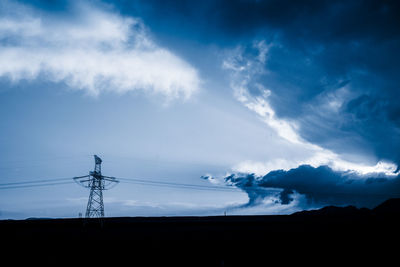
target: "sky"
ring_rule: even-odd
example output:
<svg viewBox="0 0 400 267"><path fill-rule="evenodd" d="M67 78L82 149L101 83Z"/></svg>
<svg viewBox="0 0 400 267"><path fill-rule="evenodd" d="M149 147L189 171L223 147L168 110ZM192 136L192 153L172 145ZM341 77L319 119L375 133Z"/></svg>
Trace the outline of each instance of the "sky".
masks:
<svg viewBox="0 0 400 267"><path fill-rule="evenodd" d="M0 0L0 219L22 219L32 217L76 217L85 212L89 191L73 182L72 177L86 175L94 168L93 154L102 157L102 174L119 178L138 179L145 183L122 182L104 193L105 216L167 216L241 214L284 214L331 205L366 207L372 208L388 198L400 196L399 166L400 162L400 120L399 89L400 6L397 1L221 1L156 1L64 1L16 1ZM36 181L58 179L64 184L38 186Z"/></svg>

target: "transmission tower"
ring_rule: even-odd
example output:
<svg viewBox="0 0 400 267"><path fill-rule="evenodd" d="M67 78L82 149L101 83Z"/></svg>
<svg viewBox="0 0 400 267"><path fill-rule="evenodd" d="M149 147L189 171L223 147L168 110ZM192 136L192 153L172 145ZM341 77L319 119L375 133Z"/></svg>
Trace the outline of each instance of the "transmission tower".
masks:
<svg viewBox="0 0 400 267"><path fill-rule="evenodd" d="M90 171L88 175L73 178L75 182L84 187L90 189L89 199L87 205L85 217L88 218L100 218L104 217L103 191L111 188L115 186L119 181L114 177L105 176L101 174L101 165L102 161L101 158L94 154L95 164L94 171Z"/></svg>

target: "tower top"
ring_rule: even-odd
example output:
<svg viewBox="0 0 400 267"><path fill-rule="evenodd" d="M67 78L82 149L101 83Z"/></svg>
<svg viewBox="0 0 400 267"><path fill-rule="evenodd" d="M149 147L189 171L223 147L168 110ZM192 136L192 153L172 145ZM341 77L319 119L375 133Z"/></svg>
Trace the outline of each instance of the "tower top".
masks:
<svg viewBox="0 0 400 267"><path fill-rule="evenodd" d="M101 158L96 155L94 155L95 160L95 164L101 164L102 162Z"/></svg>

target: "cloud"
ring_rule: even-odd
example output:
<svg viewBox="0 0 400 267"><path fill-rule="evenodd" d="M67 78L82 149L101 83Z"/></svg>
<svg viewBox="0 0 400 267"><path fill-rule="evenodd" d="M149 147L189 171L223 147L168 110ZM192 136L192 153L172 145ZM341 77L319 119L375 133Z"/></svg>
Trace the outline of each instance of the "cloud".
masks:
<svg viewBox="0 0 400 267"><path fill-rule="evenodd" d="M297 103L308 111L297 116L283 117L278 115L273 104L286 96L280 88L280 84L275 83L269 78L278 76L267 68L273 49L281 46L273 42L268 45L268 50L263 46L257 46L258 41L246 46L242 45L228 51L221 67L230 73L230 85L238 102L254 113L273 131L285 142L291 145L292 154L282 158L278 157L264 162L249 160L238 163L232 169L234 173L225 177L224 181L243 190L248 196L249 202L236 208L268 207L275 204L277 211L284 211L284 206L291 205L289 210L319 207L326 205L351 205L372 207L388 198L398 196L400 187L397 165L387 160L380 160L373 163L365 161L365 157L357 158L360 151L356 150L351 158L352 143L357 133L353 131L345 141L348 143L347 155L340 154L320 144L327 144L315 138L310 138L305 132L304 127L313 127L308 123L313 122L315 127L309 130L321 130L326 137L334 140L336 136L337 121L342 121L340 117L345 105L359 111L351 113L361 117L370 117L371 104L362 104L366 99L362 99L353 103L348 99L353 99L355 95L348 81L344 80L338 86L324 90L309 102ZM208 179L214 183L222 180L208 175ZM383 114L379 109L375 109L378 115ZM299 150L302 155L298 156Z"/></svg>
<svg viewBox="0 0 400 267"><path fill-rule="evenodd" d="M254 173L258 175L263 175L273 170L280 169L287 170L301 165L306 164L316 167L323 165L327 165L336 171L353 171L363 175L370 173L375 173L382 172L389 176L396 176L397 165L389 161L381 160L374 164L368 164L361 161L353 161L343 158L343 156L331 150L305 139L302 134L301 127L308 125L303 122L308 119L303 117L296 119L280 118L276 113L270 102L273 99L280 96L278 91L273 88L269 89L265 88L260 79L267 74L268 77L268 69L265 68L266 58L269 57L267 48L278 46L273 43L265 46L265 41L254 43L256 44L264 44L244 48L240 46L228 52L226 57L222 64L223 69L229 71L231 75L230 85L237 100L247 108L256 114L265 123L281 138L293 146L292 151L303 151L303 157L296 157L278 158L265 162L244 161L233 167L233 171L244 173ZM321 117L320 123L326 122L333 117L337 117L345 98L351 94L345 82L341 87L332 92L325 92L318 97L314 106L315 107L310 113L313 118L317 116ZM346 139L350 144L352 140Z"/></svg>
<svg viewBox="0 0 400 267"><path fill-rule="evenodd" d="M299 208L311 208L329 205L353 205L361 207L372 207L391 197L400 197L400 179L395 155L398 144L398 130L389 118L390 108L390 101L385 98L363 93L357 90L358 83L343 79L313 89L316 93L300 83L295 85L291 81L281 82L288 75L296 75L297 68L290 71L293 62L287 61L289 70L270 68L274 55L284 49L291 57L298 52L289 51L274 39L267 50L251 44L239 46L229 51L221 66L230 73L230 85L237 100L249 110L253 112L283 140L291 144L294 152L300 151L304 153L303 157L293 156L272 159L264 162L248 160L240 163L233 167L234 174L226 176L223 180L230 185L238 187L248 194L248 203L242 207L263 207L274 202L277 207L294 204ZM294 114L276 111L277 104L287 105L289 111L293 105ZM299 70L305 81L313 80L309 73ZM381 147L375 150L378 160L367 160L376 156L369 149L376 145ZM354 149L357 145L367 147L363 150ZM383 157L382 151L387 151L389 156ZM303 95L299 100L292 99ZM277 77L282 80L276 82ZM283 84L289 88L282 88Z"/></svg>
<svg viewBox="0 0 400 267"><path fill-rule="evenodd" d="M24 79L29 80L41 79L57 83L64 83L72 89L83 90L92 95L97 95L103 91L122 93L135 90L140 90L163 95L170 99L179 97L188 98L199 88L201 82L196 69L170 51L157 45L152 39L149 32L139 18L125 17L106 8L102 9L85 4L77 4L73 6L71 14L55 16L23 4L1 1L2 10L0 16L0 76L9 78L12 82L17 83Z"/></svg>
<svg viewBox="0 0 400 267"><path fill-rule="evenodd" d="M194 36L210 42L218 42L225 43L229 41L235 43L244 39L251 38L258 34L265 35L271 32L277 32L292 42L294 46L300 46L309 40L317 42L327 42L335 40L369 38L384 40L398 34L400 30L395 26L400 23L398 15L400 8L398 1L377 1L371 0L350 2L343 0L319 1L299 1L283 0L253 1L231 0L207 1L194 2L189 0L182 0L171 3L160 0L149 0L147 1L120 1L123 8L131 10L137 9L146 16L147 20L152 20L154 25L165 24L171 27L181 26L178 30L186 36ZM184 23L180 23L184 18L191 18ZM206 22L203 17L207 17Z"/></svg>
<svg viewBox="0 0 400 267"><path fill-rule="evenodd" d="M383 173L388 176L395 176L399 174L396 164L390 162L380 161L373 165L357 162L348 161L340 158L340 156L326 149L315 147L319 149L312 150L304 149L305 154L313 154L310 156L299 157L295 159L291 158L278 158L264 162L247 160L239 163L232 168L233 172L246 173L253 173L260 176L277 169L288 170L296 167L300 165L309 165L315 167L326 165L336 171L349 171L357 173L361 175L367 175L373 173Z"/></svg>
<svg viewBox="0 0 400 267"><path fill-rule="evenodd" d="M399 68L400 54L398 50L400 43L400 15L400 5L398 1L347 1L343 0L321 1L243 1L239 0L203 1L196 2L183 0L172 3L157 0L128 4L120 4L125 8L138 8L149 23L158 30L174 28L182 36L207 44L216 44L222 47L233 47L239 44L244 55L249 56L256 40L265 40L264 44L274 43L258 55L266 55L265 60L258 60L258 66L251 65L260 75L248 90L251 96L259 96L255 89L257 83L262 85L271 92L267 105L263 103L266 110L269 106L274 110L273 118L278 120L283 119L288 123L297 126L296 132L303 139L340 154L352 153L365 156L370 162L382 160L400 163L400 107L397 100L399 96ZM238 62L225 60L225 67L242 68Z"/></svg>
<svg viewBox="0 0 400 267"><path fill-rule="evenodd" d="M372 207L389 198L395 197L399 197L400 191L400 176L393 177L378 173L367 175L360 175L353 172L349 172L335 171L327 166L320 166L316 168L308 165L302 165L298 167L287 171L281 170L272 171L263 176L257 176L253 174L233 174L224 178L225 182L241 189L248 194L249 200L247 205L252 206L261 203L264 199L273 198L279 198L278 204L286 205L291 203L294 199L298 199L298 195L304 196L306 201L297 203L301 208L318 207L329 205L354 205L360 207ZM273 189L280 189L279 192L273 191Z"/></svg>

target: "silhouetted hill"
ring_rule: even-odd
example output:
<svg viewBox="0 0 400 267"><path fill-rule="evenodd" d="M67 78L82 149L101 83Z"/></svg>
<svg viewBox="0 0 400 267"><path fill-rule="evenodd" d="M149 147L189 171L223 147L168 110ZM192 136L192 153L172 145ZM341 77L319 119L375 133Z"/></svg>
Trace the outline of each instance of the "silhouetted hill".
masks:
<svg viewBox="0 0 400 267"><path fill-rule="evenodd" d="M341 207L331 206L327 206L320 209L312 210L304 210L297 212L293 213L292 216L306 216L310 215L315 216L319 215L330 216L345 216L357 214L361 211L360 210L353 206Z"/></svg>
<svg viewBox="0 0 400 267"><path fill-rule="evenodd" d="M95 219L51 219L29 220L8 220L0 221L0 235L2 242L11 251L23 255L28 252L38 259L39 264L44 259L53 263L73 264L80 263L91 263L114 264L128 260L131 264L142 262L137 266L165 266L166 264L186 266L265 266L270 264L271 260L280 260L285 259L286 263L298 264L302 261L308 263L314 259L308 255L320 255L331 260L340 259L347 260L355 256L354 249L362 249L369 257L377 256L383 265L388 256L389 252L400 237L399 227L400 223L400 199L393 199L384 202L373 210L356 208L352 206L344 207L329 206L318 210L304 211L290 215L268 216L222 216L200 217L130 217ZM13 260L32 260L32 256L18 257ZM385 257L380 257L383 252ZM85 257L83 262L80 257ZM357 262L361 259L357 256Z"/></svg>
<svg viewBox="0 0 400 267"><path fill-rule="evenodd" d="M353 206L338 207L336 206L327 206L320 209L310 210L305 210L298 212L292 214L292 216L347 216L374 215L400 215L400 198L392 198L394 199L389 199L379 205L371 210L367 208L357 208Z"/></svg>
<svg viewBox="0 0 400 267"><path fill-rule="evenodd" d="M377 214L399 215L400 215L400 198L394 198L386 201L374 208L372 211Z"/></svg>
<svg viewBox="0 0 400 267"><path fill-rule="evenodd" d="M50 220L54 218L49 218L35 217L28 217L30 218L26 218L26 220Z"/></svg>
<svg viewBox="0 0 400 267"><path fill-rule="evenodd" d="M320 209L312 210L306 210L298 212L292 214L292 216L345 216L365 215L370 213L370 210L365 208L359 209L353 206L340 207L334 206L327 206Z"/></svg>

